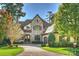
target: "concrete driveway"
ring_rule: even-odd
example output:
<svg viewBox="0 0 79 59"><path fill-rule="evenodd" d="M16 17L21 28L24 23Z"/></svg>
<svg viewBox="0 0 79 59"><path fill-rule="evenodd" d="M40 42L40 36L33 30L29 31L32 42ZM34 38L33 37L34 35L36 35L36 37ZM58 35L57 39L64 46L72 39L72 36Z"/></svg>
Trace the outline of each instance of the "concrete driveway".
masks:
<svg viewBox="0 0 79 59"><path fill-rule="evenodd" d="M19 45L24 48L24 51L20 54L17 56L64 56L62 55L57 53L51 52L47 52L49 51L43 50L44 49L40 48L40 44L28 44L24 45Z"/></svg>

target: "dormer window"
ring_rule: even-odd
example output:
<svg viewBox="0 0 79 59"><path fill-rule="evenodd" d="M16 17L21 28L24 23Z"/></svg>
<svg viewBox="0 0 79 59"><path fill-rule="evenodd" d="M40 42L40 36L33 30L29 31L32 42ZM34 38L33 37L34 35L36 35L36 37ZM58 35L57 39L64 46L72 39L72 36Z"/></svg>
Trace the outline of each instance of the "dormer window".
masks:
<svg viewBox="0 0 79 59"><path fill-rule="evenodd" d="M24 30L26 30L27 29L25 25Z"/></svg>
<svg viewBox="0 0 79 59"><path fill-rule="evenodd" d="M27 30L28 29L31 27L27 26Z"/></svg>
<svg viewBox="0 0 79 59"><path fill-rule="evenodd" d="M31 28L29 26L25 26L24 29L25 30Z"/></svg>

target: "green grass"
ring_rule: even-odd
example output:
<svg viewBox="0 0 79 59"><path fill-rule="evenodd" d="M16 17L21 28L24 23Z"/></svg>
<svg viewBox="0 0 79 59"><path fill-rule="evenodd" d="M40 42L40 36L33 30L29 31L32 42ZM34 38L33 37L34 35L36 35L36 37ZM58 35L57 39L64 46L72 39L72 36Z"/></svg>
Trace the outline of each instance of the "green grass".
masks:
<svg viewBox="0 0 79 59"><path fill-rule="evenodd" d="M19 47L14 47L10 48L6 47L2 47L1 49L0 47L0 56L14 56L22 52L23 50L23 48Z"/></svg>
<svg viewBox="0 0 79 59"><path fill-rule="evenodd" d="M47 47L42 47L43 49L49 51L58 53L66 55L74 55L79 54L79 48L73 49L75 48L59 48ZM77 53L75 54L74 50L75 51L77 51Z"/></svg>

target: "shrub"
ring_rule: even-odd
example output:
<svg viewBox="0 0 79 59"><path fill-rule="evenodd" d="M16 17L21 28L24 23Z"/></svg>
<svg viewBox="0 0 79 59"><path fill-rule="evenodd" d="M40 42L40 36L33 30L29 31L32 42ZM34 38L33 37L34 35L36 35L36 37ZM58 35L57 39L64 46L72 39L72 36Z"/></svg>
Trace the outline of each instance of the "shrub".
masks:
<svg viewBox="0 0 79 59"><path fill-rule="evenodd" d="M46 44L41 44L41 47L48 47L50 45Z"/></svg>
<svg viewBox="0 0 79 59"><path fill-rule="evenodd" d="M7 45L7 39L5 37L2 42L2 45Z"/></svg>
<svg viewBox="0 0 79 59"><path fill-rule="evenodd" d="M59 44L60 47L72 47L73 43L69 41L71 40L68 38L67 40L63 39L60 39Z"/></svg>
<svg viewBox="0 0 79 59"><path fill-rule="evenodd" d="M60 43L54 43L53 47L60 47L59 44Z"/></svg>
<svg viewBox="0 0 79 59"><path fill-rule="evenodd" d="M70 42L70 38L68 36L67 41L67 47L73 47L73 42Z"/></svg>
<svg viewBox="0 0 79 59"><path fill-rule="evenodd" d="M46 47L46 44L41 44L41 47Z"/></svg>
<svg viewBox="0 0 79 59"><path fill-rule="evenodd" d="M23 44L23 42L13 42L13 44Z"/></svg>
<svg viewBox="0 0 79 59"><path fill-rule="evenodd" d="M44 42L38 41L32 41L32 43L37 44L42 44Z"/></svg>
<svg viewBox="0 0 79 59"><path fill-rule="evenodd" d="M57 42L54 42L53 47L72 47L73 44L70 42L70 38L69 37L65 40L62 35L60 40L59 38L60 41L56 43Z"/></svg>
<svg viewBox="0 0 79 59"><path fill-rule="evenodd" d="M70 42L70 38L68 37L66 41L64 38L61 38L59 42L57 44L55 41L55 37L53 33L50 33L48 37L48 46L51 47L72 47L74 45L72 44L74 43Z"/></svg>
<svg viewBox="0 0 79 59"><path fill-rule="evenodd" d="M48 43L49 47L55 46L54 45L55 41L55 37L53 33L50 33L48 37Z"/></svg>
<svg viewBox="0 0 79 59"><path fill-rule="evenodd" d="M77 39L77 47L79 47L79 36Z"/></svg>

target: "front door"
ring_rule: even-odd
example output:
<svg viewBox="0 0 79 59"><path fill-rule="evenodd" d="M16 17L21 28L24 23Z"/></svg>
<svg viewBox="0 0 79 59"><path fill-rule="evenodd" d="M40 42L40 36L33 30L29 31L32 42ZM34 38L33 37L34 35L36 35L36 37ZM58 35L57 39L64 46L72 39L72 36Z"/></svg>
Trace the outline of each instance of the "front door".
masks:
<svg viewBox="0 0 79 59"><path fill-rule="evenodd" d="M30 43L30 35L26 35L25 38L24 42L26 43Z"/></svg>
<svg viewBox="0 0 79 59"><path fill-rule="evenodd" d="M44 37L44 42L45 44L49 41L47 41L47 37Z"/></svg>

